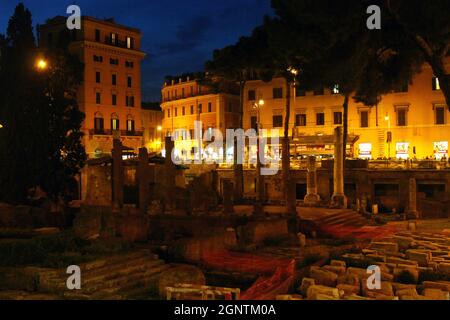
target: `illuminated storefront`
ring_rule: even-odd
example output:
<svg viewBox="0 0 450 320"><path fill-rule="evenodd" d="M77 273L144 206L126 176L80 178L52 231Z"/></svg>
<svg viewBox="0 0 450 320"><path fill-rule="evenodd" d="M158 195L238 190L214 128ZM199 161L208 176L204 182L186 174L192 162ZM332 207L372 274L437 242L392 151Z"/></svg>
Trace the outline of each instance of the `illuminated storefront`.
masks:
<svg viewBox="0 0 450 320"><path fill-rule="evenodd" d="M438 142L434 142L434 153L435 159L440 160L443 158L447 158L448 160L448 141L440 141Z"/></svg>
<svg viewBox="0 0 450 320"><path fill-rule="evenodd" d="M370 143L362 143L360 144L359 145L358 154L360 159L372 159L372 144Z"/></svg>
<svg viewBox="0 0 450 320"><path fill-rule="evenodd" d="M396 145L396 158L405 160L409 158L409 142L398 142Z"/></svg>

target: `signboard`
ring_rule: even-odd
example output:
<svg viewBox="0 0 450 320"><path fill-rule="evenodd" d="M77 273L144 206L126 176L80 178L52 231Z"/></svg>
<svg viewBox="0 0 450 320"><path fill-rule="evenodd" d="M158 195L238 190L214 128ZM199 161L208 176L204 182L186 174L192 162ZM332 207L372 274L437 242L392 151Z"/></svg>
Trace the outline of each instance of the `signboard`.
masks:
<svg viewBox="0 0 450 320"><path fill-rule="evenodd" d="M439 160L440 160L445 157L446 158L448 158L448 141L442 141L438 142L434 142L434 154L436 159Z"/></svg>
<svg viewBox="0 0 450 320"><path fill-rule="evenodd" d="M400 142L396 144L396 157L399 159L405 159L405 160L409 158L409 143L407 142Z"/></svg>
<svg viewBox="0 0 450 320"><path fill-rule="evenodd" d="M362 143L360 144L359 145L359 158L364 159L372 159L372 144L370 143Z"/></svg>

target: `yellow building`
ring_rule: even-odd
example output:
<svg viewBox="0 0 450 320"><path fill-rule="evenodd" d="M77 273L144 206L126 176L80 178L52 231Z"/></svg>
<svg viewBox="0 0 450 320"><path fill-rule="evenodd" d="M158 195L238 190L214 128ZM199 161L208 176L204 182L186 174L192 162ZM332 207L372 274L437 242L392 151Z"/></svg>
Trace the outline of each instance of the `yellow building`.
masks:
<svg viewBox="0 0 450 320"><path fill-rule="evenodd" d="M115 23L113 19L102 20L90 17L82 17L81 30L72 30L69 50L73 53L78 55L85 67L83 81L78 90L77 98L80 109L87 115L83 125L84 136L83 141L87 154L91 158L111 153L113 137L120 137L124 146L135 152L143 145L141 111L141 60L146 56L141 50L141 34L140 30ZM66 31L66 17L55 17L39 27L39 41L42 48L51 47L56 43L61 32Z"/></svg>
<svg viewBox="0 0 450 320"><path fill-rule="evenodd" d="M142 103L142 119L144 131L143 133L144 145L150 153L160 153L162 148L163 138L162 122L163 114L159 103Z"/></svg>
<svg viewBox="0 0 450 320"><path fill-rule="evenodd" d="M412 84L398 92L394 92L385 96L377 107L368 107L351 101L349 106L348 127L349 137L347 149L350 157L375 159L380 158L437 158L448 157L448 145L450 141L450 118L444 97L439 88L439 83L428 65L424 65L422 72L415 77ZM292 99L290 120L291 154L299 156L305 155L332 156L334 151L333 142L333 131L336 126L342 125L343 97L339 93L339 87L312 92L304 92L292 89ZM252 81L247 83L245 92L244 119L244 129L256 128L256 122L260 123L263 129L280 128L279 135L283 136L283 126L286 108L286 85L284 79L274 79L270 82ZM260 121L258 121L258 113L255 105L261 98L265 101L260 110Z"/></svg>
<svg viewBox="0 0 450 320"><path fill-rule="evenodd" d="M172 81L164 83L162 90L162 102L161 106L163 113L162 127L164 136L174 136L175 142L176 155L182 159L193 159L198 156L197 149L207 146L210 142L198 139L196 140L194 131L196 122L201 122L202 128L202 137L205 137L207 130L219 129L225 135L226 129L236 128L240 127L239 120L239 96L233 94L223 93L215 93L211 88L198 84L196 80L187 76L171 80ZM202 150L203 159L214 160L224 152L223 148L210 149L207 148ZM232 156L232 150L227 150L227 155Z"/></svg>

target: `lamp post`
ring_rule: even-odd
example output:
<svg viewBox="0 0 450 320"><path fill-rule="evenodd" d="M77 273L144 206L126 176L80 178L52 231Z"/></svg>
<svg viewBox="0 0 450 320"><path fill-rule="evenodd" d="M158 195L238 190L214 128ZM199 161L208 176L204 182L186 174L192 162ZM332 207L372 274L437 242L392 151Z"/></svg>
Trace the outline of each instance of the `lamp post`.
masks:
<svg viewBox="0 0 450 320"><path fill-rule="evenodd" d="M386 114L385 119L386 122L387 120L388 126L387 138L388 148L388 160L390 159L391 155L391 146L392 138L391 125L390 118L388 114Z"/></svg>
<svg viewBox="0 0 450 320"><path fill-rule="evenodd" d="M264 214L263 210L264 190L264 181L261 173L260 140L260 133L262 128L261 119L261 114L260 112L265 103L263 99L261 99L256 103L254 104L254 108L257 112L257 164L256 168L257 174L257 203L255 204L254 213L256 217L262 217ZM264 149L262 152L264 153Z"/></svg>
<svg viewBox="0 0 450 320"><path fill-rule="evenodd" d="M42 58L38 58L36 61L35 66L38 71L44 71L48 69L48 61L46 59Z"/></svg>
<svg viewBox="0 0 450 320"><path fill-rule="evenodd" d="M160 125L158 126L157 127L157 132L159 133L160 145L159 143L160 149L161 152L162 150L162 145L163 141L162 132L162 126Z"/></svg>

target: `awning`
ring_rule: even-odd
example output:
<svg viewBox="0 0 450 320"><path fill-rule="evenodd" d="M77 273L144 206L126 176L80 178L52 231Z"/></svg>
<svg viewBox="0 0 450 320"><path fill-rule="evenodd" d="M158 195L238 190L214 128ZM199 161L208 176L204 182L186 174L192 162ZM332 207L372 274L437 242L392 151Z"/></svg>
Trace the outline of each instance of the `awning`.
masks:
<svg viewBox="0 0 450 320"><path fill-rule="evenodd" d="M303 145L334 145L334 135L310 135L308 136L302 136L293 139L293 142ZM348 138L347 143L350 144L354 144L359 140L359 136L355 135L348 135Z"/></svg>

